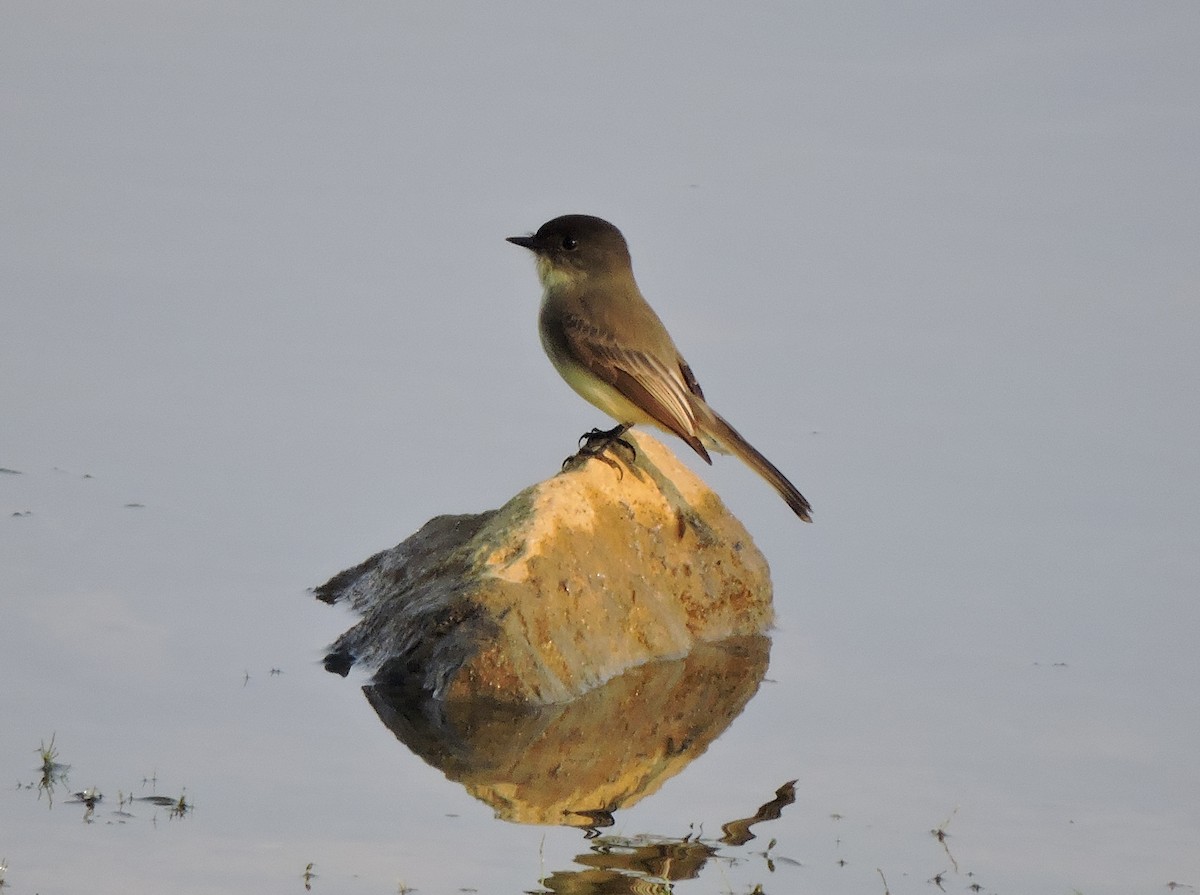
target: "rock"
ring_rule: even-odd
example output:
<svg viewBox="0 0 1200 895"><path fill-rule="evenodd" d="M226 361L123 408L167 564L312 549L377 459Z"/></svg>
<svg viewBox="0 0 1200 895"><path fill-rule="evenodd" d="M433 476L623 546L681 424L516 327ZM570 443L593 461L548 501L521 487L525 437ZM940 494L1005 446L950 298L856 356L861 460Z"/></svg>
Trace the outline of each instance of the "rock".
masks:
<svg viewBox="0 0 1200 895"><path fill-rule="evenodd" d="M650 661L684 656L698 643L765 632L773 619L768 565L742 526L707 487L655 438L641 432L626 434L637 446L636 460L617 450L618 466L592 459L525 490L500 509L475 515L435 517L405 542L337 575L315 591L327 603L346 603L363 617L330 648L325 667L345 675L354 664L373 670L376 682L445 700L480 699L517 703L561 703L578 696L631 668Z"/></svg>

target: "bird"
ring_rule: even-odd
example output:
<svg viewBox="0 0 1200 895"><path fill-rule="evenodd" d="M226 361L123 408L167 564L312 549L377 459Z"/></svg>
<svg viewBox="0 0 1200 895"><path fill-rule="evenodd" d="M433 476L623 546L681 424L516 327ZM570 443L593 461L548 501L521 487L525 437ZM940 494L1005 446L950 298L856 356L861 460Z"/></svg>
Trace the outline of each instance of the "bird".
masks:
<svg viewBox="0 0 1200 895"><path fill-rule="evenodd" d="M599 456L615 442L633 448L621 436L633 425L648 424L678 436L711 466L710 451L735 455L768 482L802 521L811 522L811 505L787 477L708 404L698 381L657 314L643 296L635 280L628 245L620 230L605 219L588 215L573 214L552 218L531 235L507 237L507 241L533 252L543 291L539 314L539 332L543 348L561 376L579 395L619 423L611 430L596 429L581 438L583 456Z"/></svg>

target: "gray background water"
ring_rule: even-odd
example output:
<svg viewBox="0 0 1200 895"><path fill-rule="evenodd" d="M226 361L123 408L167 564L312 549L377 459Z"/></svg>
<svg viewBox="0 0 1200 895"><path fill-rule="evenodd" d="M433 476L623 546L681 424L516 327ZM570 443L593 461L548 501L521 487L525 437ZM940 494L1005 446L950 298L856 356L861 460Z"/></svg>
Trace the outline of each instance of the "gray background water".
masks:
<svg viewBox="0 0 1200 895"><path fill-rule="evenodd" d="M749 471L727 458L701 472L747 525L773 564L778 619L769 681L730 731L658 794L617 817L616 833L713 837L796 778L797 802L675 891L884 891L929 892L941 870L947 891L1162 892L1170 882L1200 886L1199 381L1200 372L1200 8L1193 4L723 6L686 4L87 4L9 3L0 32L0 467L0 545L0 851L11 892L302 891L304 865L315 861L314 891L525 892L588 849L578 830L510 825L394 742L351 681L321 671L320 650L351 621L303 591L444 513L487 509L554 470L580 431L604 421L560 382L536 344L537 287L528 257L502 240L566 211L606 215L627 233L642 284L717 406L813 500L817 524L804 527ZM106 797L89 826L79 805L37 798L35 748L53 734L73 790L98 785ZM179 821L143 802L115 817L117 791L187 796L196 810ZM932 830L947 820L956 873Z"/></svg>

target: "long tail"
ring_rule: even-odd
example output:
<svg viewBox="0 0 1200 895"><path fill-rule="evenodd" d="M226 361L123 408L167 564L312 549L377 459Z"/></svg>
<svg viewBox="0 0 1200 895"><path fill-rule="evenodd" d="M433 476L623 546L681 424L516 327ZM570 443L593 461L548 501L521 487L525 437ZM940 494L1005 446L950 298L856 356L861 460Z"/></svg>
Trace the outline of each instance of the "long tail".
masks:
<svg viewBox="0 0 1200 895"><path fill-rule="evenodd" d="M733 427L711 408L706 407L712 417L705 420L705 433L715 444L709 446L737 456L771 485L802 521L811 522L811 507L808 501L780 470L740 435Z"/></svg>

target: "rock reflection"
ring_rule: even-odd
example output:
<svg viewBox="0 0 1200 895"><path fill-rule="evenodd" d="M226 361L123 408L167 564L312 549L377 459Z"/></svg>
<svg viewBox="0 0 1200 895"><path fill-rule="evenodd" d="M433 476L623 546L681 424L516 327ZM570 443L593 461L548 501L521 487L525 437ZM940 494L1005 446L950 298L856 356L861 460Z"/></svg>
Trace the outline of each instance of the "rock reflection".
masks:
<svg viewBox="0 0 1200 895"><path fill-rule="evenodd" d="M758 635L699 645L683 659L651 663L629 671L568 704L526 708L483 702L456 703L416 698L408 690L378 682L363 689L383 723L418 756L462 785L475 797L493 807L500 819L529 824L561 824L593 829L612 824L611 811L630 806L653 793L707 749L708 745L730 725L757 690L768 665L770 640ZM675 842L691 854L698 844Z"/></svg>

